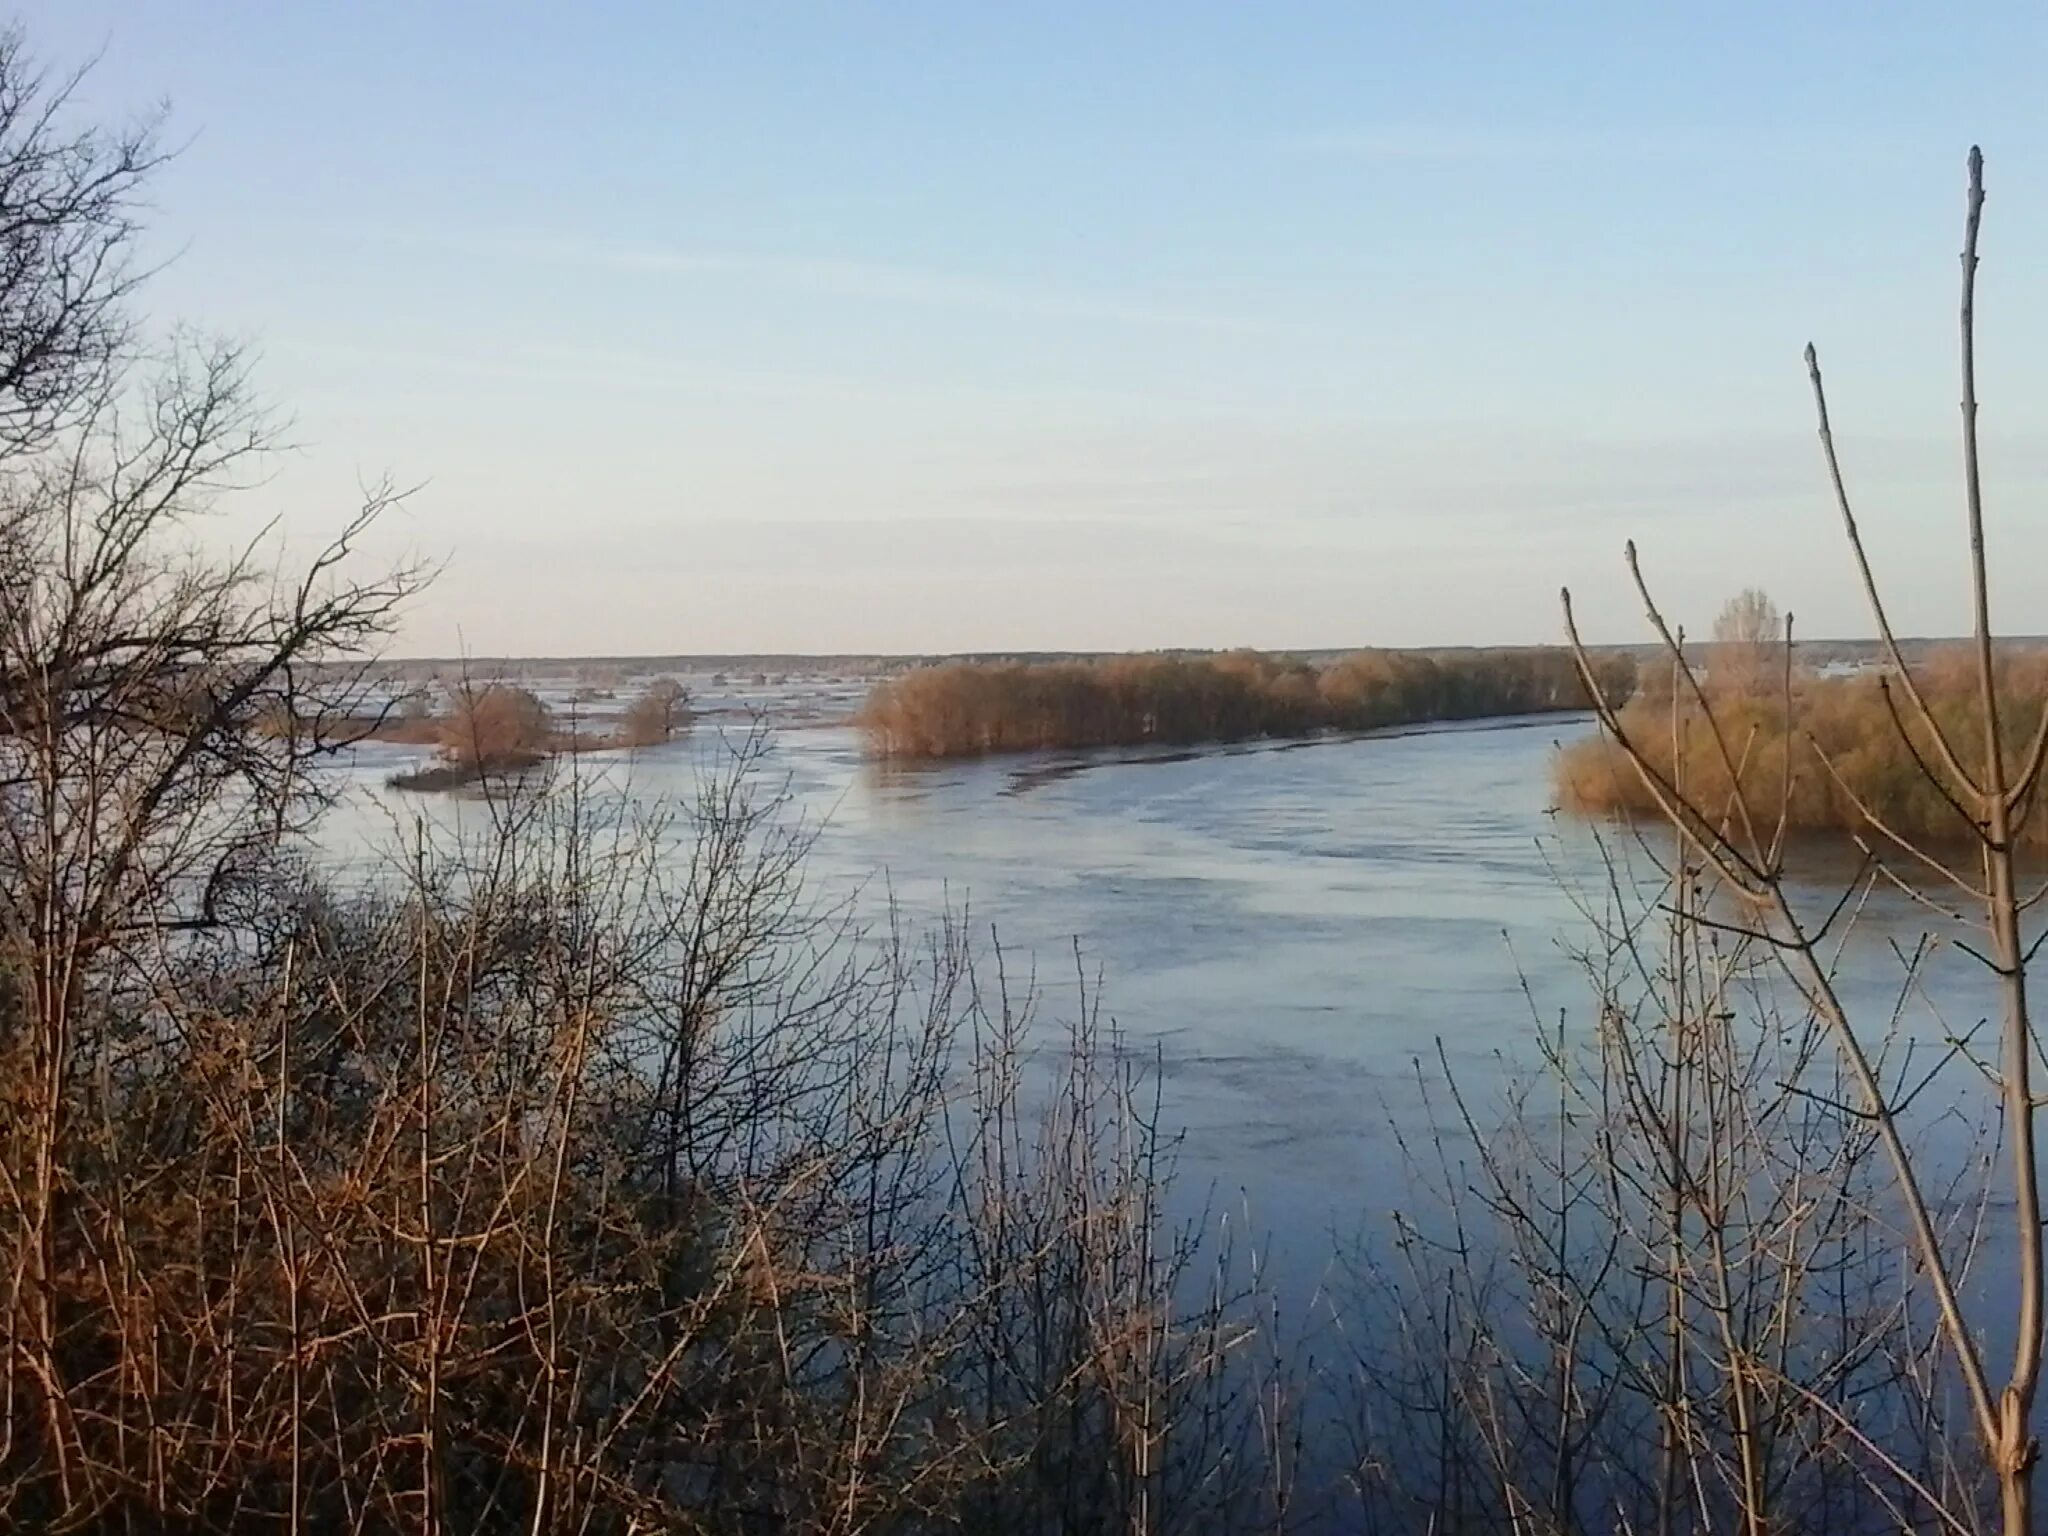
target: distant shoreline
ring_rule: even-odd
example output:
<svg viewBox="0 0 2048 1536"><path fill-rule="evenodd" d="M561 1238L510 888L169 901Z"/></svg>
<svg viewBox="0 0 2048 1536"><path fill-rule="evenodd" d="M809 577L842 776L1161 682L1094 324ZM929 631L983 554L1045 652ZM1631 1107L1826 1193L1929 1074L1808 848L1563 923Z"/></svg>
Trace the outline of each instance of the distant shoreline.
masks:
<svg viewBox="0 0 2048 1536"><path fill-rule="evenodd" d="M978 651L889 652L832 652L636 653L565 655L418 655L385 657L376 664L381 668L487 673L510 671L563 675L582 669L670 670L746 673L762 671L857 674L865 670L899 670L952 663L1015 664L1098 660L1139 656L1201 658L1225 655L1240 647L1165 646L1146 649L1002 649ZM1328 661L1365 649L1424 656L1454 656L1484 651L1541 648L1550 641L1518 644L1461 644L1390 646L1255 647L1266 654L1293 656L1309 662ZM1877 639L1802 638L1795 643L1798 653L1809 661L1879 659L1883 649ZM1645 657L1662 654L1658 644L1632 642L1588 645L1589 654ZM1899 644L1909 659L1928 651L1960 643L1965 637L1900 637ZM2000 647L2013 650L2048 649L2048 635L2003 636ZM1688 648L1704 654L1711 645L1694 645Z"/></svg>

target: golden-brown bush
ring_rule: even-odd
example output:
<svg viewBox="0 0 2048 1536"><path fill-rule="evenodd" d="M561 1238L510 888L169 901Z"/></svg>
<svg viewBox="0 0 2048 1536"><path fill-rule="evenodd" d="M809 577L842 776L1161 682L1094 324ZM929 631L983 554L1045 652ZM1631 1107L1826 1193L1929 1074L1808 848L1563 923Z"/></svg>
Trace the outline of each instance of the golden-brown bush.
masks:
<svg viewBox="0 0 2048 1536"><path fill-rule="evenodd" d="M1888 707L1881 674L1795 675L1789 737L1781 672L1776 688L1752 688L1729 675L1704 685L1737 772L1730 775L1705 714L1686 689L1645 668L1643 690L1619 712L1619 724L1655 771L1669 782L1679 775L1694 801L1735 811L1737 791L1759 825L1774 826L1784 797L1788 828L1798 832L1870 831L1872 819L1902 837L1940 842L1967 832L1958 814L1915 761L1915 752L1931 761L1931 743L1917 722L1902 736L1907 710ZM1660 817L1652 792L1615 742L1603 733L1571 743L1554 761L1557 802L1567 810L1585 816ZM1982 742L1976 719L1976 680L1969 656L1950 651L1915 670L1920 689L1968 768L1975 769ZM2007 754L2022 753L2048 695L2048 654L2013 654L1999 661ZM2039 847L2048 831L2048 816L2037 801L2020 827L2022 840Z"/></svg>
<svg viewBox="0 0 2048 1536"><path fill-rule="evenodd" d="M690 724L694 717L688 690L674 677L661 677L650 681L621 714L614 735L618 744L629 747L657 745L668 741Z"/></svg>
<svg viewBox="0 0 2048 1536"><path fill-rule="evenodd" d="M1569 654L1557 647L1466 653L1362 651L1319 667L1295 658L1243 650L1200 658L1153 654L1041 663L956 663L922 669L877 684L858 717L875 755L900 758L943 758L1031 750L1151 744L1182 745L1583 708L1589 705ZM1618 656L1602 660L1603 685L1624 698L1633 685L1633 662Z"/></svg>
<svg viewBox="0 0 2048 1536"><path fill-rule="evenodd" d="M440 752L452 765L485 769L519 766L536 761L549 749L553 736L552 716L546 705L528 689L501 682L457 688L441 735Z"/></svg>

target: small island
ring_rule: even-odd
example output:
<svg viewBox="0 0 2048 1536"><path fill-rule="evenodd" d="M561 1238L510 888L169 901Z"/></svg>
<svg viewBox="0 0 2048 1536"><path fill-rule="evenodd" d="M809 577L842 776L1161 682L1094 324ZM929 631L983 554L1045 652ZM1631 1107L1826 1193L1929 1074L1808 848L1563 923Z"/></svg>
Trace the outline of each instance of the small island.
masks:
<svg viewBox="0 0 2048 1536"><path fill-rule="evenodd" d="M641 748L668 742L694 720L689 693L674 677L652 679L614 718L595 729L558 724L553 710L532 690L506 681L459 682L446 690L445 706L437 711L432 691L415 689L387 716L364 723L357 739L436 747L434 762L386 777L389 788L412 791L450 790L529 772L561 753L610 748Z"/></svg>

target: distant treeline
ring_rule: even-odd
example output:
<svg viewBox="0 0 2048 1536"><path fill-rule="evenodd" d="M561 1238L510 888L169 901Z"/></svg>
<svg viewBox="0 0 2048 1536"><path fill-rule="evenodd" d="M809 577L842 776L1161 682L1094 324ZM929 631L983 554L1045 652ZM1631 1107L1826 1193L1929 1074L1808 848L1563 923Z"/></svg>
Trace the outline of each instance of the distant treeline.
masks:
<svg viewBox="0 0 2048 1536"><path fill-rule="evenodd" d="M1188 745L1587 708L1589 703L1569 653L1558 647L1440 653L1364 650L1319 665L1294 657L1242 651L1210 656L1137 655L1040 663L956 663L920 669L875 685L858 717L873 753L885 757L934 759L1021 751L1157 744ZM1624 698L1632 689L1636 664L1624 654L1598 659L1603 687Z"/></svg>
<svg viewBox="0 0 2048 1536"><path fill-rule="evenodd" d="M1619 724L1636 750L1667 784L1680 779L1694 803L1725 808L1734 817L1739 800L1759 828L1774 828L1782 806L1789 831L1856 832L1886 843L1885 828L1898 836L1937 846L1971 834L1960 813L1919 764L1938 761L1931 736L1908 708L1887 705L1880 671L1825 676L1810 669L1803 644L1793 682L1791 731L1787 731L1782 653L1751 658L1737 650L1708 668L1703 687L1713 720L1684 689L1674 710L1670 666L1643 668L1643 688L1619 714ZM1555 760L1555 786L1560 806L1579 815L1664 819L1655 796L1621 748L1603 732L1572 742ZM1967 769L1977 772L1983 755L1974 658L1953 646L1913 665L1920 692ZM1998 660L2004 751L2009 765L2022 762L2048 696L2048 655L2036 649L2007 650ZM2019 807L2018 838L2033 848L2048 846L2048 805L2036 794Z"/></svg>

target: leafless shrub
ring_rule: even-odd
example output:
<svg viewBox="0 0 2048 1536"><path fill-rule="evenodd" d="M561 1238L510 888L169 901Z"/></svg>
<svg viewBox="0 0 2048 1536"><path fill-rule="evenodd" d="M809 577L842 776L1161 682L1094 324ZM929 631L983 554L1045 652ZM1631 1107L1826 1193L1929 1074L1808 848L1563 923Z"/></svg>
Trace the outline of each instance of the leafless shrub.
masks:
<svg viewBox="0 0 2048 1536"><path fill-rule="evenodd" d="M1386 1247L1363 1247L1349 1260L1356 1481L1364 1509L1391 1530L1437 1520L1468 1530L1855 1531L1970 1525L1971 1483L1954 1467L1944 1388L1954 1364L1934 1311L1901 1267L1883 1149L1815 1008L1778 984L1778 963L1761 941L1726 927L1723 895L1695 859L1639 843L1633 856L1607 858L1604 887L1580 894L1594 940L1578 957L1599 1012L1592 1032L1539 1023L1541 1072L1510 1082L1499 1105L1471 1101L1442 1056L1416 1078L1432 1130L1398 1132L1418 1191ZM1871 1038L1872 1056L1893 1103L1924 1087L1931 1068L1895 1035L1896 1014ZM1981 1208L1961 1184L1940 1189L1943 1235L1959 1265L1968 1261ZM1919 984L1921 955L1905 965L1899 1007Z"/></svg>
<svg viewBox="0 0 2048 1536"><path fill-rule="evenodd" d="M363 896L284 884L237 929L142 952L90 997L92 1051L77 1053L51 1163L64 1191L40 1233L53 1326L32 1378L9 1376L45 1410L16 1417L0 1473L15 1520L87 1530L180 1521L191 1528L670 1529L1200 1529L1248 1493L1231 1465L1229 1355L1244 1337L1220 1293L1186 1311L1193 1235L1174 1235L1161 1210L1171 1163L1142 1066L1083 1006L1063 1047L1046 1055L1024 1000L978 990L964 933L864 934L802 894L803 834L761 776L757 741L674 821L609 825L575 784L508 792L492 832L477 844L416 848Z"/></svg>

